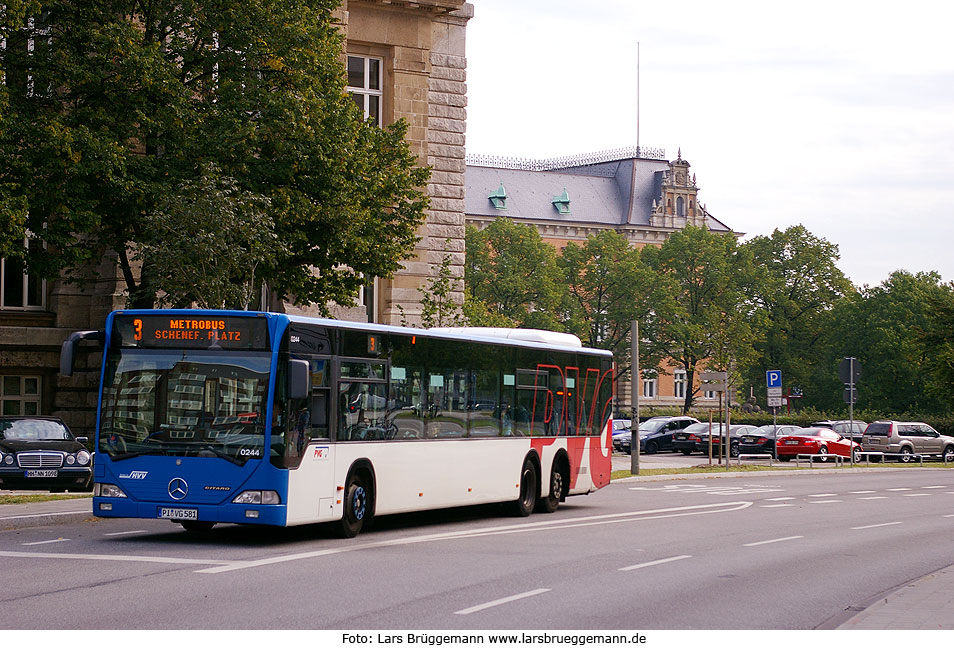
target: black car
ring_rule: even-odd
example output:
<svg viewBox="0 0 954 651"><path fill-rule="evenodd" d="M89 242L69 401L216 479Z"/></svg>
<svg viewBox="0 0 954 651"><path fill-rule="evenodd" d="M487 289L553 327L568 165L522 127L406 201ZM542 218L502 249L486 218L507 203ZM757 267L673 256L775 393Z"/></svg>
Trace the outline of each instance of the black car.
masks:
<svg viewBox="0 0 954 651"><path fill-rule="evenodd" d="M739 440L739 450L740 454L766 454L775 455L775 445L776 433L779 435L786 435L799 428L795 425L764 425L755 430L741 436Z"/></svg>
<svg viewBox="0 0 954 651"><path fill-rule="evenodd" d="M740 424L741 425L730 424L729 429L730 438L729 447L729 457L737 457L740 452L740 438L745 435L757 429L756 426ZM713 424L711 448L713 455L722 455L721 449L723 437L722 430L722 423L717 424ZM697 436L695 451L708 455L710 447L709 432L705 432Z"/></svg>
<svg viewBox="0 0 954 651"><path fill-rule="evenodd" d="M649 454L672 449L672 437L674 432L682 430L690 425L699 422L695 418L684 416L677 417L653 417L639 424L639 440L641 453Z"/></svg>
<svg viewBox="0 0 954 651"><path fill-rule="evenodd" d="M0 417L0 489L30 489L60 492L67 490L78 491L90 491L93 483L92 456L84 447L85 437L76 438L59 418L38 417Z"/></svg>
<svg viewBox="0 0 954 651"><path fill-rule="evenodd" d="M673 451L679 451L685 455L689 455L696 451L696 443L701 435L706 434L707 436L710 425L706 422L698 422L690 425L681 430L673 432L671 444ZM718 424L714 424L713 427L718 427Z"/></svg>

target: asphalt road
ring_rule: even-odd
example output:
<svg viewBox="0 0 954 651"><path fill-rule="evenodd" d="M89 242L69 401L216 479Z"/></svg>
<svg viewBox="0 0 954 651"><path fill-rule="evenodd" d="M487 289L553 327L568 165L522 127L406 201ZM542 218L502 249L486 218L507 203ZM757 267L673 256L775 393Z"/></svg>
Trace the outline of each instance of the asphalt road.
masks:
<svg viewBox="0 0 954 651"><path fill-rule="evenodd" d="M76 524L0 531L0 628L109 629L328 629L360 632L421 629L548 630L803 629L829 626L878 594L954 563L954 478L949 471L907 469L901 472L818 474L618 482L590 496L571 498L557 513L521 519L503 517L497 507L462 509L378 519L376 529L351 540L338 540L318 526L278 530L221 525L205 536L190 535L169 521L93 520Z"/></svg>

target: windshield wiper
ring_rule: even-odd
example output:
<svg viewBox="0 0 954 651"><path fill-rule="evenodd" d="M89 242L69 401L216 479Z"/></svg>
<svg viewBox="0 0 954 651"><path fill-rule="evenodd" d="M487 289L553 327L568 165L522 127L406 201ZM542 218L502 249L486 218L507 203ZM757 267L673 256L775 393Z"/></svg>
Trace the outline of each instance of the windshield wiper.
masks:
<svg viewBox="0 0 954 651"><path fill-rule="evenodd" d="M225 459L231 462L236 465L243 466L244 462L239 461L231 456L214 448L210 445L207 445L199 449L199 456L202 456L201 452L207 451L212 453L218 457Z"/></svg>

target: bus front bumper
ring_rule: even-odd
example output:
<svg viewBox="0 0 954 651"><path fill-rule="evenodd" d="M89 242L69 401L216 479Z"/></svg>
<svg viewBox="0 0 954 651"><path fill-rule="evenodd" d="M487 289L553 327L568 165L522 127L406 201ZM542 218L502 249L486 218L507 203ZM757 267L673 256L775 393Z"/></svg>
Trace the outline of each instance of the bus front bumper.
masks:
<svg viewBox="0 0 954 651"><path fill-rule="evenodd" d="M217 505L172 503L137 502L127 498L113 498L93 497L93 513L96 517L117 518L165 519L178 521L189 520L224 523L259 524L279 526L286 526L286 505L236 504L230 503Z"/></svg>

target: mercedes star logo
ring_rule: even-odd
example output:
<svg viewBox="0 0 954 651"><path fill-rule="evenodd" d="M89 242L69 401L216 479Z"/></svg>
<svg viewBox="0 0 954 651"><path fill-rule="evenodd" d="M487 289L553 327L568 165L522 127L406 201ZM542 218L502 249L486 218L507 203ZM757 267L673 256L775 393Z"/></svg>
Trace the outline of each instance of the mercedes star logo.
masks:
<svg viewBox="0 0 954 651"><path fill-rule="evenodd" d="M168 493L172 499L179 500L185 498L188 493L188 483L183 479L177 477L170 481L168 488Z"/></svg>

